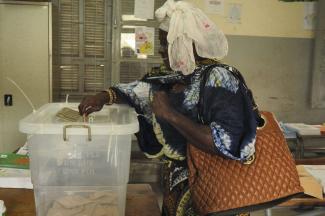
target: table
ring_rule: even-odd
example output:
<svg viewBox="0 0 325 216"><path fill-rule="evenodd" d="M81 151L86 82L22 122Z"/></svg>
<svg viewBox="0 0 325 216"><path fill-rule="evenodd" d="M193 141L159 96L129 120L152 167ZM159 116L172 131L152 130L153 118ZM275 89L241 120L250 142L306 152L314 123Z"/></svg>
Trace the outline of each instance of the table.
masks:
<svg viewBox="0 0 325 216"><path fill-rule="evenodd" d="M312 207L310 208L317 207L321 207L324 209L316 210L311 212L303 213L296 216L324 216L325 214L325 197L321 200L316 198L310 197L303 195L303 196L295 198L292 199L283 203L276 207L276 208L281 207ZM325 163L325 157L321 157L323 158L316 158L300 159L296 159L296 164L299 165L324 165ZM265 216L272 216L272 212L270 208L265 211Z"/></svg>
<svg viewBox="0 0 325 216"><path fill-rule="evenodd" d="M149 184L129 184L127 188L127 192L126 211L125 216L159 216L161 215L157 199ZM14 189L0 188L0 199L4 200L5 204L7 208L6 216L35 216L35 207L33 190L25 189Z"/></svg>
<svg viewBox="0 0 325 216"><path fill-rule="evenodd" d="M300 159L304 158L304 155L305 151L314 152L324 152L325 154L325 146L323 147L305 147L305 145L304 141L310 139L325 139L325 135L302 135L298 133L297 134L297 144L299 155L298 159Z"/></svg>
<svg viewBox="0 0 325 216"><path fill-rule="evenodd" d="M288 145L290 144L288 143L292 143L295 145L293 146L294 150L293 155L295 159L297 159L301 158L301 149L300 144L302 143L298 142L297 137L297 136L294 137L285 137L286 140ZM289 145L290 151L291 149Z"/></svg>

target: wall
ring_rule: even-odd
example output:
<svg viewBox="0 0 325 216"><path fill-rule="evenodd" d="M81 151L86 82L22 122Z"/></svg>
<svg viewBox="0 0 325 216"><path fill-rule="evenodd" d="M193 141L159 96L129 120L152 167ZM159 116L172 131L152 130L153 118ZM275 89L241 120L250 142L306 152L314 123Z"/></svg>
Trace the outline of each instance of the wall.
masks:
<svg viewBox="0 0 325 216"><path fill-rule="evenodd" d="M241 24L232 24L227 21L226 13L223 15L214 15L208 14L226 34L229 41L229 54L224 60L225 62L235 66L242 72L249 86L253 91L257 102L261 109L273 111L279 120L287 122L294 122L317 123L325 122L325 109L312 109L310 104L311 96L312 60L313 48L313 31L303 29L304 3L286 3L275 0L255 0L229 1L225 0L225 11L227 12L228 4L236 2L242 4L242 19ZM192 0L198 7L205 9L204 1L200 0Z"/></svg>
<svg viewBox="0 0 325 216"><path fill-rule="evenodd" d="M274 37L288 37L309 38L313 37L313 31L303 29L304 6L304 2L295 2L289 3L276 0L224 0L224 9L222 14L213 14L208 11L205 2L206 0L187 0L203 10L226 34L231 35L261 36ZM233 24L229 22L228 15L231 4L237 4L241 5L241 11L242 11L240 24Z"/></svg>
<svg viewBox="0 0 325 216"><path fill-rule="evenodd" d="M299 122L314 123L325 122L325 110L311 109L310 103L312 50L313 42L311 39L289 38L255 37L245 36L228 36L230 52L225 62L236 66L243 74L249 86L253 91L257 102L262 109L273 111L279 120L290 122Z"/></svg>

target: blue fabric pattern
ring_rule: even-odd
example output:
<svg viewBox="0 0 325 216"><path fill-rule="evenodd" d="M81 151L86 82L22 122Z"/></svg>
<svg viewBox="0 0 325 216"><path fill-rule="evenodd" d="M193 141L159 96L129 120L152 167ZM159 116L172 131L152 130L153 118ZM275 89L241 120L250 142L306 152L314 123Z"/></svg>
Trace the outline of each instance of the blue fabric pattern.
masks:
<svg viewBox="0 0 325 216"><path fill-rule="evenodd" d="M211 131L212 131L212 135L216 148L225 156L234 160L241 160L241 158L247 158L253 154L254 154L255 150L255 149L250 148L246 148L249 146L245 146L245 150L243 150L243 154L241 154L239 158L234 156L233 155L230 151L232 142L230 136L221 126L214 122L213 121L210 125ZM249 143L254 146L254 142Z"/></svg>
<svg viewBox="0 0 325 216"><path fill-rule="evenodd" d="M148 83L139 81L135 81L127 84L119 84L114 87L118 88L120 92L121 92L128 96L131 101L133 102L133 107L134 105L137 109L143 111L139 114L145 115L144 116L148 122L152 122L152 113L149 101L149 97L151 89L151 85Z"/></svg>
<svg viewBox="0 0 325 216"><path fill-rule="evenodd" d="M185 97L183 103L183 107L188 110L194 109L192 108L197 105L199 100L200 84L200 73L195 73L191 79L191 81L192 85L188 86L185 90L184 93Z"/></svg>
<svg viewBox="0 0 325 216"><path fill-rule="evenodd" d="M216 88L221 87L226 89L234 93L238 90L239 81L233 76L232 75L230 71L224 68L216 67L217 68L213 68L209 78L207 81L206 86L208 87L212 87Z"/></svg>

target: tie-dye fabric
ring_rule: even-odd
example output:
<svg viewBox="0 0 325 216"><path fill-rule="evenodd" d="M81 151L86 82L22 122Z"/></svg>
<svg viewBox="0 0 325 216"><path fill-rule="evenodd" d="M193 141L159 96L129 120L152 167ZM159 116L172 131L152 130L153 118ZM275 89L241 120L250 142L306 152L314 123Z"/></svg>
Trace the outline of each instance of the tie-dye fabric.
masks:
<svg viewBox="0 0 325 216"><path fill-rule="evenodd" d="M251 156L255 152L256 122L251 101L248 95L245 86L231 73L232 67L221 65L217 65L210 69L208 77L203 85L201 85L203 74L207 72L208 65L202 65L197 67L193 73L187 76L177 73L165 76L155 77L146 77L140 81L138 81L128 84L120 84L115 86L115 90L133 106L139 114L140 131L137 135L138 140L141 150L145 152L148 157L159 157L163 156L176 160L184 160L186 155L186 139L171 125L167 122L154 116L150 108L151 95L154 91L161 90L165 90L168 94L171 104L181 113L196 122L203 123L198 117L198 106L199 96L203 97L203 102L200 106L205 124L210 127L215 147L215 153L220 154L225 157L230 159L244 161ZM176 93L170 90L172 85L178 83L182 83L186 86L184 91Z"/></svg>

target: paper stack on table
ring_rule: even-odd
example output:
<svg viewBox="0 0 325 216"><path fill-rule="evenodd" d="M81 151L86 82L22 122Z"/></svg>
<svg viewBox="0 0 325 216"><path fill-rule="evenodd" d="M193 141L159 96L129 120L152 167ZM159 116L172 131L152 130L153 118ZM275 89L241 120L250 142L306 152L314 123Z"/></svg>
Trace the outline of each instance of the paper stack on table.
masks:
<svg viewBox="0 0 325 216"><path fill-rule="evenodd" d="M25 188L29 189L33 188L33 186L31 182L31 174L29 168L29 160L28 156L23 155L19 155L12 153L0 153L0 187L5 188Z"/></svg>
<svg viewBox="0 0 325 216"><path fill-rule="evenodd" d="M296 130L291 128L292 127L288 127L285 123L281 122L279 122L280 126L281 129L286 139L290 139L291 138L295 139L297 137Z"/></svg>
<svg viewBox="0 0 325 216"><path fill-rule="evenodd" d="M33 187L32 183L31 182L31 175L30 170L26 169L5 168L0 168L0 187L3 188L21 188L32 189Z"/></svg>
<svg viewBox="0 0 325 216"><path fill-rule="evenodd" d="M305 169L304 165L296 165L299 177L300 183L304 190L304 194L311 196L312 196L319 199L323 199L323 189L321 183L312 175Z"/></svg>
<svg viewBox="0 0 325 216"><path fill-rule="evenodd" d="M322 184L323 189L323 193L325 193L325 165L303 165L307 172L309 172L316 180Z"/></svg>
<svg viewBox="0 0 325 216"><path fill-rule="evenodd" d="M320 129L320 125L310 125L302 123L285 123L284 125L289 128L295 131L299 134L302 135L319 135L321 134Z"/></svg>

